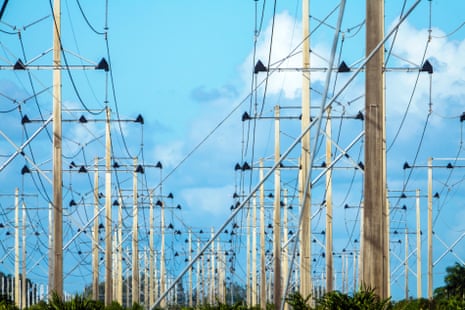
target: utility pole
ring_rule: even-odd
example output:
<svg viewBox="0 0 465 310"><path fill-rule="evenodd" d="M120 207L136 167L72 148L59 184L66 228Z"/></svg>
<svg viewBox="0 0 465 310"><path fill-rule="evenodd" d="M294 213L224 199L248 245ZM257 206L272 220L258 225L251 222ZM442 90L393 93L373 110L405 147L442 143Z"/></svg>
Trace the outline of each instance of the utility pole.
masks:
<svg viewBox="0 0 465 310"><path fill-rule="evenodd" d="M302 220L300 234L301 249L300 254L301 259L300 286L301 293L304 298L308 297L312 293L311 262L311 201L310 188L306 188L307 181L310 168L310 133L309 131L302 137L301 144L301 156L300 191L301 195L300 199L302 216ZM301 100L302 102L301 113L302 117L301 124L302 131L306 130L309 126L310 122L310 45L309 22L309 0L304 0L302 3L302 22L303 32L302 55L302 96Z"/></svg>
<svg viewBox="0 0 465 310"><path fill-rule="evenodd" d="M422 298L422 274L421 253L421 236L420 215L420 191L418 188L416 191L416 229L417 261L417 297L418 299Z"/></svg>
<svg viewBox="0 0 465 310"><path fill-rule="evenodd" d="M427 174L428 176L428 183L427 196L428 202L427 209L428 207L427 214L427 245L428 249L427 270L427 293L428 299L432 300L433 296L433 253L432 236L433 232L432 211L432 200L433 196L432 181L432 163L433 159L430 157L427 162L428 170Z"/></svg>
<svg viewBox="0 0 465 310"><path fill-rule="evenodd" d="M363 250L362 257L363 261L362 284L372 288L383 299L388 297L388 289L387 284L389 275L387 271L388 254L386 216L387 212L386 208L385 135L385 108L383 88L384 84L384 48L380 48L366 64L365 83L365 108L366 112L365 131L365 167L364 190L364 205ZM370 54L384 38L384 0L379 0L366 1L366 56Z"/></svg>
<svg viewBox="0 0 465 310"><path fill-rule="evenodd" d="M136 169L137 165L137 158L134 158L133 186L133 210L132 245L132 303L139 303L140 296L139 289L139 281L140 283L139 274L139 261L138 238L138 186L137 173Z"/></svg>
<svg viewBox="0 0 465 310"><path fill-rule="evenodd" d="M405 240L404 244L405 248L405 261L404 259L405 268L404 273L405 271L405 300L408 300L409 296L407 295L409 295L408 276L408 271L409 267L408 260L408 229L406 226L405 231Z"/></svg>
<svg viewBox="0 0 465 310"><path fill-rule="evenodd" d="M330 293L333 289L333 223L332 188L332 169L328 169L326 175L326 193L325 197L326 203L326 218L325 247L326 271L326 291ZM332 146L331 135L332 131L331 122L331 107L329 107L327 112L326 135L326 164L329 165L332 160Z"/></svg>
<svg viewBox="0 0 465 310"><path fill-rule="evenodd" d="M155 281L154 258L154 209L152 191L150 191L149 196L150 209L149 210L149 224L150 228L149 245L149 287L150 287L149 291L149 305L153 305L155 301ZM191 290L188 292L191 293ZM190 233L189 236L190 239ZM189 249L190 252L190 247ZM190 246L190 242L189 245Z"/></svg>
<svg viewBox="0 0 465 310"><path fill-rule="evenodd" d="M49 293L55 292L58 296L63 297L63 225L62 170L62 113L61 102L62 98L61 93L61 52L62 48L60 35L61 31L61 5L60 0L55 0L53 10L54 29L53 32L53 122L53 157L52 161L53 165L53 204L52 233L51 260L49 263Z"/></svg>
<svg viewBox="0 0 465 310"><path fill-rule="evenodd" d="M15 287L14 294L14 300L17 307L20 308L21 306L21 295L19 275L20 254L19 237L19 192L17 187L15 193L15 236L14 240L15 246L14 272L14 289Z"/></svg>
<svg viewBox="0 0 465 310"><path fill-rule="evenodd" d="M193 286L192 279L193 275L192 272L192 268L193 267L189 268L188 276L189 282L189 307L193 307ZM188 252L189 262L193 261L192 260L192 232L191 228L189 228L188 235L188 248L189 254ZM153 303L154 302L149 303L152 305Z"/></svg>
<svg viewBox="0 0 465 310"><path fill-rule="evenodd" d="M246 304L249 305L251 304L251 270L251 255L250 238L251 234L250 233L251 219L250 212L250 208L248 208L246 218L247 231L246 236L247 234L246 249L246 262L247 266L246 277Z"/></svg>
<svg viewBox="0 0 465 310"><path fill-rule="evenodd" d="M23 220L22 225L22 267L21 288L21 305L20 309L24 309L28 308L27 299L28 294L26 289L27 285L26 263L26 224L27 220L26 207L24 202L23 200L22 207Z"/></svg>
<svg viewBox="0 0 465 310"><path fill-rule="evenodd" d="M201 304L201 287L203 283L201 276L201 261L203 258L203 257L197 260L196 280L197 283L196 288L196 306L202 305ZM201 253L200 252L200 238L197 238L197 254Z"/></svg>
<svg viewBox="0 0 465 310"><path fill-rule="evenodd" d="M211 237L212 241L211 245L210 264L210 277L209 281L210 303L214 305L215 299L216 286L215 275L215 252L214 233L214 229L215 228L211 227Z"/></svg>
<svg viewBox="0 0 465 310"><path fill-rule="evenodd" d="M111 186L111 146L110 123L110 109L107 105L106 110L106 120L105 143L105 214L105 283L105 305L109 306L113 300L112 291L113 287L112 270L112 203L111 199L112 195Z"/></svg>
<svg viewBox="0 0 465 310"><path fill-rule="evenodd" d="M262 310L266 310L267 301L266 288L266 263L265 250L266 246L265 235L265 193L263 181L264 177L263 164L263 159L260 159L259 166L259 176L261 184L260 187L260 307Z"/></svg>
<svg viewBox="0 0 465 310"><path fill-rule="evenodd" d="M274 263L274 305L281 305L281 297L282 291L281 286L281 214L280 173L280 169L278 166L274 172L274 212L273 216L274 222L273 228L274 234L273 233L274 241L273 253ZM275 105L275 147L274 154L276 164L280 158L280 122L279 118L280 114L280 107Z"/></svg>
<svg viewBox="0 0 465 310"><path fill-rule="evenodd" d="M123 201L121 193L119 191L118 204L118 219L117 217L118 225L117 232L116 237L117 235L116 261L117 259L116 266L117 271L116 274L116 280L115 291L116 289L115 300L121 305L123 305L123 266L122 262L123 254L123 249L122 245L123 241L122 235L123 221L123 211L122 213Z"/></svg>
<svg viewBox="0 0 465 310"><path fill-rule="evenodd" d="M94 219L93 233L92 248L92 268L93 272L92 281L92 300L99 300L99 252L98 248L99 238L99 221L98 217L99 211L99 195L98 191L99 185L98 162L98 158L95 158L94 161Z"/></svg>
<svg viewBox="0 0 465 310"><path fill-rule="evenodd" d="M165 292L166 288L165 281L166 281L165 262L165 206L163 201L161 201L161 247L160 251L161 255L160 262L160 291L161 293ZM166 298L165 298L161 301L160 305L163 309L166 305ZM162 197L159 198L162 199Z"/></svg>
<svg viewBox="0 0 465 310"><path fill-rule="evenodd" d="M288 190L284 188L283 207L283 244L285 245L282 250L283 260L282 258L283 263L282 264L283 268L282 277L283 279L287 280L289 275L289 259L288 252L289 254L288 248L289 250L288 237ZM284 303L284 310L288 310L290 308L289 307L288 303Z"/></svg>
<svg viewBox="0 0 465 310"><path fill-rule="evenodd" d="M257 305L257 238L256 234L257 232L257 226L256 228L257 220L257 212L256 193L255 195L254 193L252 205L253 203L253 211L252 242L252 296L251 305L253 306Z"/></svg>

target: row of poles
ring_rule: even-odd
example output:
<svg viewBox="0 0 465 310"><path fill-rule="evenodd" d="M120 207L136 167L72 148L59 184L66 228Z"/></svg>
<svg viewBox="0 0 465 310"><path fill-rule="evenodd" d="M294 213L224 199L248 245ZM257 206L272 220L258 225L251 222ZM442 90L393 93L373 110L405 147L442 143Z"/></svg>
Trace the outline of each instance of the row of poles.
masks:
<svg viewBox="0 0 465 310"><path fill-rule="evenodd" d="M384 35L384 1L366 1L366 30L365 93L366 102L364 192L364 200L361 259L361 283L374 288L383 299L389 296L389 252L388 233L389 227L386 188L385 122L384 85L384 43L392 33ZM310 80L309 1L302 1L303 40L302 59L302 133L299 140L301 147L300 199L301 211L299 219L300 259L300 292L304 297L312 294L312 258L310 237L311 233L311 170L313 158L310 143L310 127L314 125L310 123ZM49 260L49 288L63 296L63 222L61 97L61 57L62 49L60 37L60 0L54 0L53 92L53 195L51 228L51 254ZM119 287L120 283L113 284L114 269L120 272L120 266L113 264L112 206L111 173L111 159L110 112L107 107L105 143L106 144L105 163L105 302L106 306L120 297L113 287ZM274 207L274 230L273 250L275 254L273 264L273 304L283 305L283 292L287 291L287 283L283 284L283 264L281 256L275 253L282 253L280 201L280 169L274 169L275 198ZM333 275L332 238L332 214L331 203L328 203L326 237L326 288L330 291L333 287ZM140 295L136 284L139 280L139 249L137 245L138 233L135 229L132 236L133 274L133 299ZM329 102L322 105L322 113L330 113L331 105L344 88ZM279 163L282 159L279 142L275 144L275 162ZM267 298L262 285L260 292L260 305ZM166 295L162 294L158 301L149 301L151 305L158 305ZM137 203L135 202L133 222L137 223ZM419 2L418 0L399 22L403 21ZM327 189L331 188L330 170L328 170ZM352 75L350 81L361 71L359 70ZM331 130L331 123L327 122L327 130ZM93 278L94 286L98 277L94 274ZM215 236L204 247L209 247ZM428 270L428 274L432 279L432 271ZM428 295L432 289L428 283ZM331 163L331 154L326 160ZM266 265L261 256L261 265ZM118 233L114 239L119 241ZM329 190L327 199L331 199ZM165 272L161 265L160 272ZM171 285L176 285L176 278ZM322 118L317 121L319 126ZM248 202L244 201L242 206Z"/></svg>

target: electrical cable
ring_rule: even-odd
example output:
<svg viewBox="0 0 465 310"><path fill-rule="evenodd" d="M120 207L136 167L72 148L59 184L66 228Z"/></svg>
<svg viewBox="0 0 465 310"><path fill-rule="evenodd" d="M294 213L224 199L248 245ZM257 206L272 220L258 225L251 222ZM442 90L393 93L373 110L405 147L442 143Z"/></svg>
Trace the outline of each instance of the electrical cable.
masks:
<svg viewBox="0 0 465 310"><path fill-rule="evenodd" d="M61 36L60 32L58 31L59 27L55 18L54 9L51 0L49 0L50 9L52 14L55 30L58 34L57 37L59 42L61 55L63 56L63 59L65 63L65 70L67 73L73 89L76 96L79 102L83 107L86 111L92 115L100 115L106 109L102 108L99 112L95 112L89 109L87 105L84 102L82 98L75 82L72 74L70 68L66 54L63 48Z"/></svg>
<svg viewBox="0 0 465 310"><path fill-rule="evenodd" d="M83 10L79 0L76 0L76 2L78 6L82 16L85 21L91 30L95 33L99 35L104 35L107 33L105 32L101 32L97 31L95 27L93 27L91 23L89 21L84 11Z"/></svg>

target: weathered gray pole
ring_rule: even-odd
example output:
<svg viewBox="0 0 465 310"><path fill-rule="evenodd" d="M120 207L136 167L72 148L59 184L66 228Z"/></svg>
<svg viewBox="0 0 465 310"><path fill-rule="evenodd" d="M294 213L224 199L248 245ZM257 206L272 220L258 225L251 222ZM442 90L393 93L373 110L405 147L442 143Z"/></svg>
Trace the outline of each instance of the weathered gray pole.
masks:
<svg viewBox="0 0 465 310"><path fill-rule="evenodd" d="M365 162L364 195L364 217L362 265L362 284L374 289L381 298L387 298L388 290L387 284L389 275L387 271L388 254L386 218L386 185L385 162L385 108L383 87L384 83L384 48L379 48L366 64L365 89L365 108L366 112L365 131ZM384 0L371 0L366 2L366 56L370 55L384 39Z"/></svg>

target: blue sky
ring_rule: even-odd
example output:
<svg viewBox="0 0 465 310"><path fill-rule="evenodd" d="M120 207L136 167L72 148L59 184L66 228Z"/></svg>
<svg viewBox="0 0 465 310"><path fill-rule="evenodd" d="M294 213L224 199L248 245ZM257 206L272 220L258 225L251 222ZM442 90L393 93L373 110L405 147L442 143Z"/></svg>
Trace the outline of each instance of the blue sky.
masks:
<svg viewBox="0 0 465 310"><path fill-rule="evenodd" d="M266 91L261 87L250 96L253 65L254 33L263 11L263 23L257 41L255 58L274 65L294 50L298 51L301 40L301 1L277 1L272 47L269 46L272 26L273 3L259 1L203 1L110 1L108 9L108 41L113 79L107 88L105 72L72 70L72 76L78 87L81 100L92 109L101 109L107 96L115 119L117 102L120 119L133 119L141 113L145 121L143 131L139 125L126 122L112 126L114 152L121 162L130 165L129 155L139 154L139 160L148 164L163 163L163 193L174 193L173 204L183 205L182 212L170 210L170 219L184 229L181 221L196 231L220 226L229 215L233 192L246 191L257 182L257 172L240 174L234 171L234 165L245 160L249 162L273 156L273 120L257 121L253 159L246 123L241 122L241 114L256 103L264 103L262 116L272 116L274 106L290 107L300 105L301 72L274 72L269 79ZM433 1L421 2L397 33L389 58L388 68L419 67L426 58L433 64L434 73L392 72L386 74L388 169L388 187L391 192L420 190L426 195L426 169L402 170L404 161L425 166L428 157L447 158L455 165L454 159L462 158L462 124L458 118L464 110L463 54L465 31L462 27L464 4L460 1ZM48 1L9 1L0 29L22 35L1 33L2 51L0 65L11 65L19 58L29 61L51 47L52 22ZM4 71L0 76L1 110L14 110L3 114L3 132L19 145L26 140L13 98L20 101L30 97L34 90L40 93L37 102L46 119L51 110L51 72L44 70L31 70L31 80L26 72ZM360 205L362 178L350 161L342 162L334 175L335 233L335 252L356 247L359 219L357 209L343 209L344 205ZM460 168L435 170L434 190L442 193L435 207L437 236L450 245L463 234L461 193L464 174ZM108 58L104 37L93 32L82 17L76 1L62 2L63 43L71 64L95 64L103 57ZM102 156L104 126L100 121L83 126L66 123L64 144L65 167L72 161L90 166L94 156ZM345 42L339 39L337 61L343 60L350 66L357 67L364 56L364 3L350 3L346 5L342 28ZM311 23L312 67L326 67L337 17L337 10L327 18L325 25L318 25L336 6L339 1L311 2ZM71 210L68 238L90 218L90 193L88 176L65 172L64 206L72 199L84 203L84 210ZM50 194L50 186L17 173L27 161L18 157L0 173L1 193L12 195L16 186L24 193L35 193L39 187ZM362 72L336 101L334 115L354 115L364 109ZM98 32L103 32L105 24L105 2L79 1L89 22ZM363 127L363 123L356 120L335 121L333 126L341 147L347 146ZM31 144L36 160L44 170L50 169L50 139L44 130ZM393 231L402 228L414 229L414 199L407 198L408 212L393 209ZM64 110L83 108L71 85L68 73L63 73ZM282 120L282 152L298 136L299 122ZM312 105L320 106L326 72L314 72L312 76ZM390 29L402 9L403 1L386 1L386 30ZM158 186L161 171L149 167L139 181L148 188ZM80 260L75 251L87 251L89 238L82 236L82 245L72 245L71 255L79 271L90 257ZM435 285L440 285L444 268L458 259L450 253L435 266ZM31 119L41 119L34 100L28 100L21 108ZM103 114L94 116L84 111L65 111L63 119L77 119L83 113L89 119L103 119ZM349 75L340 74L332 78L330 96L343 86ZM283 172L283 181L295 194L296 171ZM2 199L5 221L12 221L12 196ZM15 149L2 137L0 143L1 159L5 160ZM324 211L315 206L315 232L324 228ZM301 57L298 53L281 64L281 68L301 67ZM362 143L357 143L349 153L355 162L363 161ZM314 200L317 205L323 201L324 183L315 184ZM47 204L47 195L36 195L24 202L43 206ZM131 188L132 175L122 172L119 177L123 188ZM403 298L403 279L393 284L394 297ZM38 221L30 227L47 226L47 215L37 212ZM426 248L426 213L422 213L423 249ZM52 56L48 53L31 64L49 64ZM184 251L181 240L172 237L172 248ZM444 250L438 239L434 258L439 258ZM392 244L392 250L404 256L403 245ZM410 294L416 296L414 276L410 275ZM460 258L465 257L460 241L454 251ZM324 261L319 255L315 267L321 273ZM41 126L36 122L28 126L29 135ZM233 245L238 252L245 241L239 238ZM393 197L391 203L395 209L404 203ZM427 45L431 6L431 40ZM322 151L315 156L316 165L322 161ZM294 162L298 152L291 152L289 162ZM297 117L298 111L290 109L284 112ZM245 230L244 214L237 220ZM126 150L120 133L123 132L130 154ZM449 160L437 160L437 165L446 165ZM256 79L261 82L266 75L258 74ZM83 279L89 275L87 270L81 272ZM314 246L316 255L321 254L321 249ZM424 272L426 272L426 254L424 250ZM426 124L431 102L432 113ZM68 290L79 289L69 283ZM411 252L415 242L411 235ZM406 1L407 9L414 1ZM414 254L409 263L414 266ZM271 180L266 186L273 189ZM423 196L422 207L427 205ZM143 144L143 156L139 153Z"/></svg>

